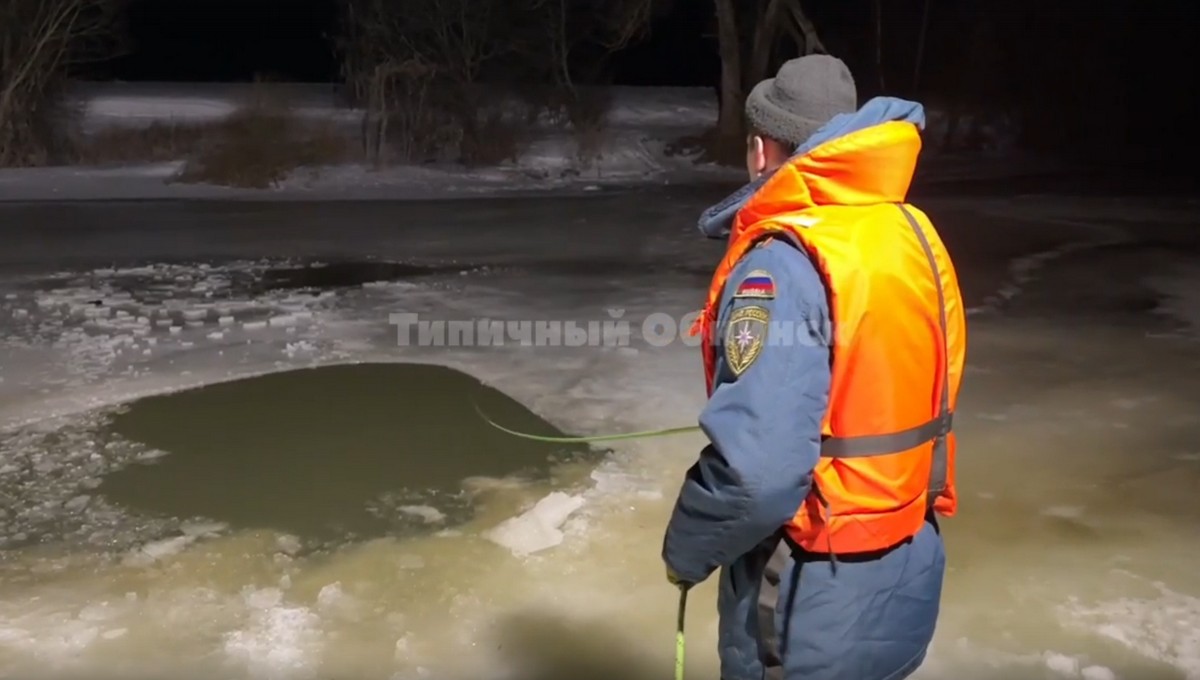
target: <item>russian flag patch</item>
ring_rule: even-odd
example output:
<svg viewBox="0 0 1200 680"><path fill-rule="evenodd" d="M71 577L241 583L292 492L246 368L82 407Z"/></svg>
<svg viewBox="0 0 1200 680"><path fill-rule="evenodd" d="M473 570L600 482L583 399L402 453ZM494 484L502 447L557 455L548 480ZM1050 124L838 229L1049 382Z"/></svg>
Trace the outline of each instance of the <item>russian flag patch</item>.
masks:
<svg viewBox="0 0 1200 680"><path fill-rule="evenodd" d="M773 278L764 270L755 270L745 277L738 286L733 296L735 298L771 299L775 297L775 289Z"/></svg>

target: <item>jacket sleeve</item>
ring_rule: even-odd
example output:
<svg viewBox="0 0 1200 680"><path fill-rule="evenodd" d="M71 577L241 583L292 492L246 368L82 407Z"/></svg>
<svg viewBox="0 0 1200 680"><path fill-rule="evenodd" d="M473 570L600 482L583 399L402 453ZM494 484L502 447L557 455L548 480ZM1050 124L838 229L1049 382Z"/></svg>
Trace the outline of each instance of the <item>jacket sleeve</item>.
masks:
<svg viewBox="0 0 1200 680"><path fill-rule="evenodd" d="M786 242L772 241L749 252L731 274L720 307L717 333L717 385L698 421L711 443L701 451L697 462L688 470L665 534L663 556L667 566L684 581L695 584L705 580L717 568L731 564L790 520L809 492L812 472L819 458L822 420L826 410L830 385L830 328L825 286L804 252ZM738 297L739 284L752 274L765 273L773 280L774 296ZM754 347L756 332L765 334L759 353L747 361L746 347ZM766 324L755 324L754 319L770 319Z"/></svg>

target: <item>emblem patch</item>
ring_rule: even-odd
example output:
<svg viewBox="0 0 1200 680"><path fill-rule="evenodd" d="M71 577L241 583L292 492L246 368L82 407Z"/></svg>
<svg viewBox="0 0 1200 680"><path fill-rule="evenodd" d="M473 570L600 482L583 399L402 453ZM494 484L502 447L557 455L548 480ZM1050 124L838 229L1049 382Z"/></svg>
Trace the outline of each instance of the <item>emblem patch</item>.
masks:
<svg viewBox="0 0 1200 680"><path fill-rule="evenodd" d="M735 298L771 299L775 297L775 288L773 279L766 270L755 270L745 277L738 286L733 296Z"/></svg>
<svg viewBox="0 0 1200 680"><path fill-rule="evenodd" d="M769 320L769 311L762 306L752 305L735 310L728 322L724 340L726 361L735 376L740 375L759 357L766 338Z"/></svg>

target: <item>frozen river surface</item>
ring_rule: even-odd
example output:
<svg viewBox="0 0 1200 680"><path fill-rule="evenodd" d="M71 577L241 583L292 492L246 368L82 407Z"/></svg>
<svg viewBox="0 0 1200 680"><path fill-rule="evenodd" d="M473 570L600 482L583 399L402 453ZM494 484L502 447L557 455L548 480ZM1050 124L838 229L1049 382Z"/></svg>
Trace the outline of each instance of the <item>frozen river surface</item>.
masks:
<svg viewBox="0 0 1200 680"><path fill-rule="evenodd" d="M527 409L567 432L602 433L693 424L704 399L698 348L644 334L647 317L681 319L698 309L720 246L697 236L693 218L719 191L662 189L584 197L399 203L95 203L0 205L0 676L15 678L448 678L546 680L650 680L670 676L676 599L658 558L661 536L680 478L702 444L699 434L622 443L603 455L567 455L481 434L469 407L454 419L423 416L448 436L416 435L420 422L388 419L389 390L362 374L332 376L324 385L230 383L228 392L183 392L178 407L139 398L268 373L345 363L435 363L462 371L497 391L490 405L524 428L539 426ZM1199 204L1183 198L1098 196L931 196L919 202L938 224L955 258L971 310L967 375L959 411L961 515L945 523L951 564L935 647L918 678L1200 678L1200 343ZM446 321L498 320L521 335L520 321L574 321L583 329L627 321L628 341L576 346L423 346L415 332L403 343L391 314ZM312 480L373 493L372 517L407 522L332 539L297 519L323 520L315 504L329 501ZM387 497L386 451L375 450L393 428L415 433L397 443L397 454L456 490L451 496ZM696 590L689 613L689 678L716 678L714 584ZM396 393L397 410L446 403L444 380L423 377ZM537 475L481 463L478 474L453 468L458 456L518 455L537 463ZM251 471L296 514L257 507L242 474Z"/></svg>

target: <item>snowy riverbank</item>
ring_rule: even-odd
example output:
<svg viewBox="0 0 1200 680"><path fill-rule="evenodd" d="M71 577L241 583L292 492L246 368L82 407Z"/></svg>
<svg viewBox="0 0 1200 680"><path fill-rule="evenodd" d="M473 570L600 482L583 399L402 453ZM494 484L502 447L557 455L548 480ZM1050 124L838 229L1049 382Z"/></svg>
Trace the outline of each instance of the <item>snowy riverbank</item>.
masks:
<svg viewBox="0 0 1200 680"><path fill-rule="evenodd" d="M699 161L696 149L675 148L680 139L699 137L717 121L715 92L707 88L648 88L614 87L608 91L610 102L596 156L585 164L576 158L576 141L568 131L552 125L537 126L515 160L489 167L466 168L456 163L376 168L360 164L303 168L271 190L247 189L175 181L185 161L99 166L65 166L0 170L0 201L223 199L288 200L386 200L439 197L462 197L507 193L588 191L615 185L726 183L740 181L742 170ZM77 86L66 107L74 112L75 134L85 137L111 130L175 124L186 125L216 123L231 115L254 96L261 84L96 83ZM989 177L1006 177L1052 170L1045 161L1013 152L1014 132L1001 115L990 121L961 121L954 135L976 134L983 142L984 150L967 154L940 153L949 132L948 118L939 111L931 110L919 180L932 182ZM271 85L273 96L287 103L288 112L301 118L334 124L353 138L361 128L364 112L343 104L333 85Z"/></svg>

